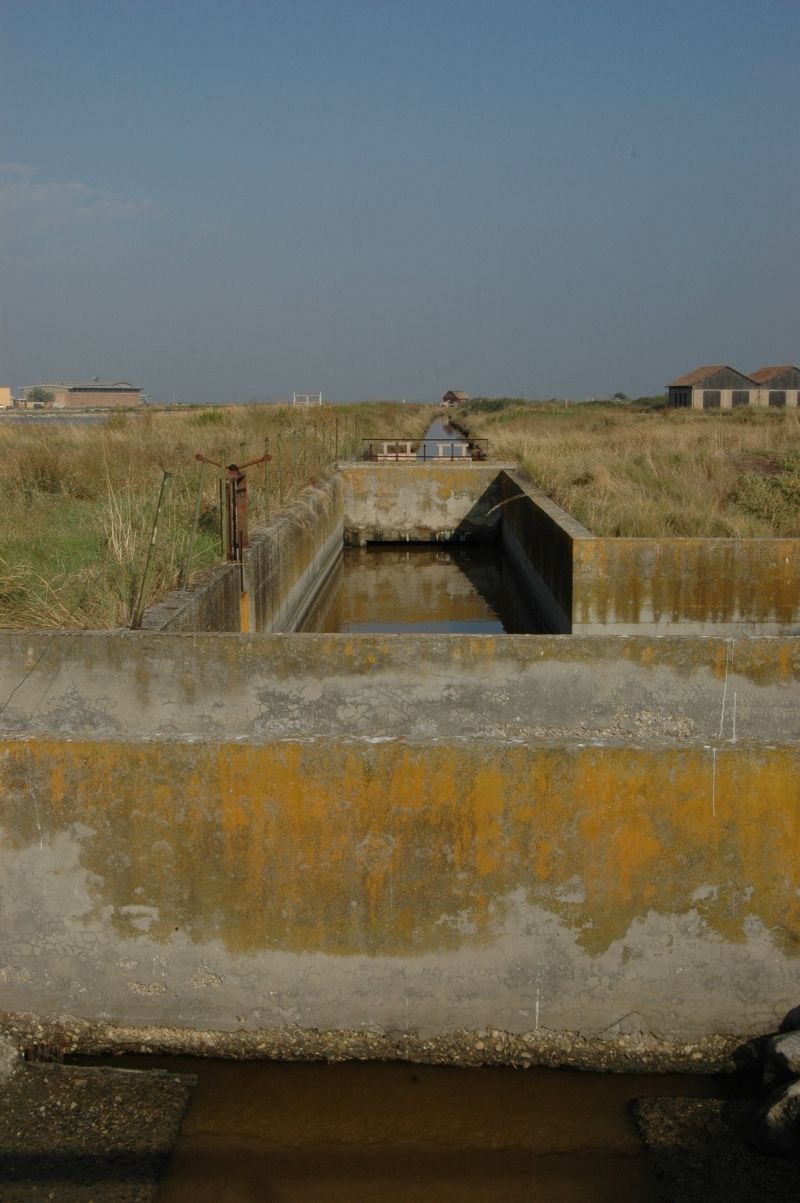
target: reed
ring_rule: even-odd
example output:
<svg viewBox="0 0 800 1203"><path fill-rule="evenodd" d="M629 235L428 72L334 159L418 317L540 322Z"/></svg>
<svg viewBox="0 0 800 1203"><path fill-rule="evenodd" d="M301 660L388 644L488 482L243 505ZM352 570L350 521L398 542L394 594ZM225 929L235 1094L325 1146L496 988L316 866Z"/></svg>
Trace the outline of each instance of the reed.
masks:
<svg viewBox="0 0 800 1203"><path fill-rule="evenodd" d="M800 416L796 410L768 411L692 412L622 404L568 406L505 401L494 408L484 403L466 409L460 417L473 436L489 438L494 456L516 462L544 491L597 535L637 537L686 536L718 537L800 536Z"/></svg>
<svg viewBox="0 0 800 1203"><path fill-rule="evenodd" d="M262 456L266 447L273 460L249 472L251 528L255 530L283 505L289 505L299 490L328 469L338 451L339 459L355 456L362 437L420 437L436 412L430 407L377 403L303 410L286 406L237 407L161 412L114 413L98 425L70 425L56 418L35 424L13 417L0 421L0 627L107 629L127 625L140 578L163 471L171 472L171 489L162 517L149 601L154 602L174 588L184 565L197 502L200 468L195 453L239 463ZM192 549L192 574L220 557L218 472L206 471L200 499L198 531Z"/></svg>

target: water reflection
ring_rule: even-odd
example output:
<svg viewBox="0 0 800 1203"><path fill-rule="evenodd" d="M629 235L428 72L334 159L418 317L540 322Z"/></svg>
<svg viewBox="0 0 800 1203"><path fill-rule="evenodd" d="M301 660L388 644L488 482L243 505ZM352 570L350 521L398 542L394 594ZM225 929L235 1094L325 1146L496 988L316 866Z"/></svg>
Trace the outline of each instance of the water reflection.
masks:
<svg viewBox="0 0 800 1203"><path fill-rule="evenodd" d="M425 439L421 445L417 454L417 458L427 460L436 458L438 454L437 442L456 438L463 439L463 434L448 423L437 417L426 433Z"/></svg>
<svg viewBox="0 0 800 1203"><path fill-rule="evenodd" d="M242 1203L258 1200L281 1200L285 1203L445 1203L514 1203L538 1199L552 1203L646 1203L659 1197L629 1112L632 1099L645 1096L723 1097L734 1092L731 1082L699 1075L606 1075L539 1069L472 1069L404 1064L295 1064L129 1056L113 1063L138 1068L165 1068L199 1077L158 1199L163 1203Z"/></svg>
<svg viewBox="0 0 800 1203"><path fill-rule="evenodd" d="M451 633L467 634L534 633L542 629L536 616L524 602L498 548L487 545L374 544L366 548L346 548L340 562L323 593L300 628L302 632L379 633Z"/></svg>

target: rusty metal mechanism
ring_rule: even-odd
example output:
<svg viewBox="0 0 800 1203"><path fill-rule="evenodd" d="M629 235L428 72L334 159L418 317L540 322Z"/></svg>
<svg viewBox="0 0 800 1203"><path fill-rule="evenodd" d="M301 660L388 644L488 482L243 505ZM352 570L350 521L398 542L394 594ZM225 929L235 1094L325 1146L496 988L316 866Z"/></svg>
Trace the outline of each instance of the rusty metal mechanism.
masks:
<svg viewBox="0 0 800 1203"><path fill-rule="evenodd" d="M265 454L242 465L230 464L226 466L198 452L195 457L197 461L218 467L224 470L226 511L222 519L227 531L227 537L224 541L229 561L242 563L244 550L248 547L247 481L245 474L245 469L270 461L272 456Z"/></svg>

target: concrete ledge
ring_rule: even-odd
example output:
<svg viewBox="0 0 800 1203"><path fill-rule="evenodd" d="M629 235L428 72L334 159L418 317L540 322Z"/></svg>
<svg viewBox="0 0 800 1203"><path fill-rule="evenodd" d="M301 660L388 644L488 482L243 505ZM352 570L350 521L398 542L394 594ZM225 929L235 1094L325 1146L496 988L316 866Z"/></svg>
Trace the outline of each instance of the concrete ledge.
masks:
<svg viewBox="0 0 800 1203"><path fill-rule="evenodd" d="M207 738L255 743L282 738L349 737L404 740L645 741L658 745L796 742L800 736L800 639L735 639L597 636L306 635L240 636L189 634L0 632L0 699L6 699L0 730L8 734L77 735L91 739Z"/></svg>
<svg viewBox="0 0 800 1203"><path fill-rule="evenodd" d="M310 1029L287 1025L254 1031L123 1025L83 1020L63 1013L54 1021L30 1014L0 1013L0 1032L21 1048L48 1046L66 1056L141 1053L250 1060L271 1059L286 1061L393 1061L464 1066L539 1066L619 1073L729 1073L735 1069L734 1054L741 1042L737 1037L711 1037L698 1040L665 1040L621 1033L618 1025L593 1038L541 1028L516 1035L494 1028L463 1029L425 1039L412 1029L397 1029L387 1032L371 1027L343 1030Z"/></svg>

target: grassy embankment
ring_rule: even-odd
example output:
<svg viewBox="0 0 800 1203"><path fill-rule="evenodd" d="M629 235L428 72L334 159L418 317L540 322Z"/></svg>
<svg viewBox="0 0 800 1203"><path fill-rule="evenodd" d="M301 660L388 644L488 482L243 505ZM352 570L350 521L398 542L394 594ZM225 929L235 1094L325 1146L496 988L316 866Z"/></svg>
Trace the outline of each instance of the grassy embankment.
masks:
<svg viewBox="0 0 800 1203"><path fill-rule="evenodd" d="M562 405L505 400L478 399L460 412L459 418L472 435L489 438L493 457L514 460L543 490L597 535L639 537L680 536L733 537L800 536L800 413L796 410L685 411L628 403Z"/></svg>
<svg viewBox="0 0 800 1203"><path fill-rule="evenodd" d="M436 412L430 407L382 403L303 410L280 406L112 414L98 425L70 425L56 417L38 424L7 418L0 426L0 627L104 629L127 625L139 586L163 470L172 474L161 517L150 603L167 594L178 581L186 559L200 474L196 451L227 462L244 462L263 454L266 444L273 458L266 470L260 466L249 470L251 529L259 526L332 462L337 452L341 458L353 456L365 436L420 437ZM219 479L216 469L205 468L199 526L192 557L192 573L220 558Z"/></svg>

